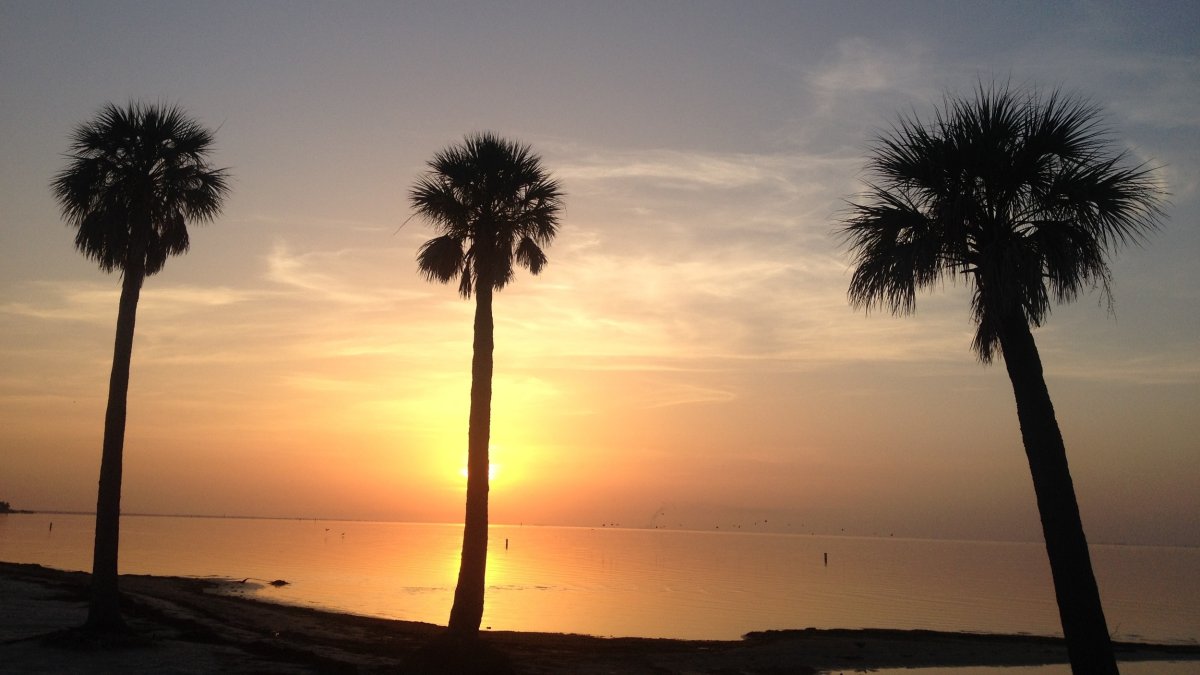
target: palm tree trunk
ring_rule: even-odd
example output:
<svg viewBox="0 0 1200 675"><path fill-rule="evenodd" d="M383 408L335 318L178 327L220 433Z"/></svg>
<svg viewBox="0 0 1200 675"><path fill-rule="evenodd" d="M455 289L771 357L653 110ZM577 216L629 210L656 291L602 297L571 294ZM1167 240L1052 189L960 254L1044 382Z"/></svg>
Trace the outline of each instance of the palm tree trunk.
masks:
<svg viewBox="0 0 1200 675"><path fill-rule="evenodd" d="M483 614L488 536L490 410L492 391L494 328L492 311L493 291L489 283L481 281L476 287L470 418L469 425L467 493L462 552L459 575L448 627L450 632L462 636L474 636L478 634Z"/></svg>
<svg viewBox="0 0 1200 675"><path fill-rule="evenodd" d="M1005 364L1013 387L1022 437L1030 467L1063 630L1073 673L1077 675L1116 675L1118 671L1092 567L1061 434L1053 409L1037 348L1026 320L1022 316L1006 320L1002 329L1001 342Z"/></svg>
<svg viewBox="0 0 1200 675"><path fill-rule="evenodd" d="M86 628L99 631L123 630L124 624L120 613L118 583L118 555L123 451L130 369L137 307L144 275L144 262L127 263L124 273L117 320L115 341L106 414L96 514L91 594Z"/></svg>

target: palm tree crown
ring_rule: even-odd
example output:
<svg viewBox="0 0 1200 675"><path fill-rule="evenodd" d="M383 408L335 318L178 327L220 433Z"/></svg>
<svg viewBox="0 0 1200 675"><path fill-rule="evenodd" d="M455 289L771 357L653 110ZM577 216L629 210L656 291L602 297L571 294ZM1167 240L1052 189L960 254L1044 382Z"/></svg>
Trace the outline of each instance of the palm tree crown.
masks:
<svg viewBox="0 0 1200 675"><path fill-rule="evenodd" d="M417 214L430 221L441 234L422 245L418 253L418 267L427 279L446 283L458 277L460 294L467 298L482 284L489 284L493 290L500 290L513 278L515 261L537 275L547 262L543 249L556 235L562 201L560 186L542 167L540 158L526 146L504 140L488 132L468 136L463 143L440 151L428 163L429 170L411 189L410 200Z"/></svg>
<svg viewBox="0 0 1200 675"><path fill-rule="evenodd" d="M206 161L214 140L210 132L191 119L179 107L130 103L124 109L108 103L94 119L77 127L72 136L68 166L55 177L51 187L66 219L78 229L74 244L81 253L97 262L104 271L127 270L140 248L144 253L142 274L149 276L161 270L168 256L183 253L190 247L186 221L203 222L215 218L228 191L226 170L211 168Z"/></svg>
<svg viewBox="0 0 1200 675"><path fill-rule="evenodd" d="M1145 165L1128 165L1125 154L1113 150L1096 106L1053 92L1048 97L982 85L973 100L948 98L929 125L905 118L879 140L868 159L868 190L843 223L841 232L849 244L855 268L849 291L851 303L863 308L884 307L895 313L912 313L917 289L963 274L972 290L971 314L978 327L972 347L984 363L1001 351L999 332L1004 317L1019 318L1032 326L1040 326L1049 313L1052 301L1069 302L1085 289L1097 287L1110 299L1107 253L1118 245L1139 241L1159 223L1161 190Z"/></svg>

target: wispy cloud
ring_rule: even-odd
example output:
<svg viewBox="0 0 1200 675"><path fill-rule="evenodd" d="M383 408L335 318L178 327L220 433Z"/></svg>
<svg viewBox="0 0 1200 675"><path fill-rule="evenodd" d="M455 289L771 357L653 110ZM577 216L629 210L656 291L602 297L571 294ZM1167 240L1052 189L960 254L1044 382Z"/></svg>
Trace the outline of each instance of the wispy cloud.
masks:
<svg viewBox="0 0 1200 675"><path fill-rule="evenodd" d="M1047 366L1054 375L1095 382L1120 382L1148 386L1171 385L1200 385L1200 358L1193 354L1163 353L1150 356L1112 362L1091 360Z"/></svg>
<svg viewBox="0 0 1200 675"><path fill-rule="evenodd" d="M763 187L793 195L810 181L796 181L797 176L846 169L846 159L842 157L799 153L796 149L782 149L776 153L722 153L668 149L617 150L581 147L572 145L556 148L554 170L568 185L596 189L595 185L627 180L636 181L640 188L647 190L663 187L693 191L738 190L750 187Z"/></svg>
<svg viewBox="0 0 1200 675"><path fill-rule="evenodd" d="M822 63L806 72L806 82L824 97L856 93L901 90L920 84L924 79L924 72L927 49L919 44L911 44L900 50L892 50L862 37L849 37L839 40L835 45L833 51Z"/></svg>
<svg viewBox="0 0 1200 675"><path fill-rule="evenodd" d="M719 154L659 149L636 152L589 152L557 167L555 173L570 184L585 184L598 181L635 180L645 189L647 183L681 190L732 190L755 186L762 186L791 193L798 187L792 179L793 174L829 162L829 158L813 157L800 157L784 154L769 155L738 153Z"/></svg>
<svg viewBox="0 0 1200 675"><path fill-rule="evenodd" d="M0 312L30 318L53 321L76 321L92 323L112 323L115 319L120 292L119 281L109 284L97 282L31 281L26 284L25 301L0 304ZM186 315L197 308L225 306L248 301L256 296L254 292L221 287L211 287L168 285L143 291L139 304L140 309L162 315Z"/></svg>
<svg viewBox="0 0 1200 675"><path fill-rule="evenodd" d="M20 302L10 302L0 305L0 312L15 316L51 321L71 321L92 323L99 322L113 322L115 315L115 310L120 293L119 289L97 287L81 289L76 285L68 289L52 282L31 282L28 286L31 290L30 296Z"/></svg>
<svg viewBox="0 0 1200 675"><path fill-rule="evenodd" d="M375 288L361 286L346 278L331 272L337 263L352 259L355 252L345 249L331 252L321 251L293 254L285 242L278 242L266 256L266 278L270 281L301 292L303 296L310 300L353 305L371 305L380 303L384 294Z"/></svg>

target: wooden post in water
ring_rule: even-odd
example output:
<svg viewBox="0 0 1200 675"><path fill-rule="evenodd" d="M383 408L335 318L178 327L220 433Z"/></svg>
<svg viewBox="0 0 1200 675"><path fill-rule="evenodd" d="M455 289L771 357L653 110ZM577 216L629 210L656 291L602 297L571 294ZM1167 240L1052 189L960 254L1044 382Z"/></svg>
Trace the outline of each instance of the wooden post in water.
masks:
<svg viewBox="0 0 1200 675"><path fill-rule="evenodd" d="M824 555L824 566L828 567L828 553L826 552L822 555Z"/></svg>

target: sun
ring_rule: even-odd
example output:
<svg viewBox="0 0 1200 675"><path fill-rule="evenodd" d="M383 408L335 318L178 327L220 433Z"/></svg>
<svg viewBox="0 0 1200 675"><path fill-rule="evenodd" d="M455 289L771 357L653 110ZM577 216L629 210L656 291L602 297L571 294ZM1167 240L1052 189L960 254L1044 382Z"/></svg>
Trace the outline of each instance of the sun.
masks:
<svg viewBox="0 0 1200 675"><path fill-rule="evenodd" d="M489 468L488 475L489 481L494 481L501 467L494 462L489 464ZM466 480L468 476L468 468L464 466L458 471L463 480Z"/></svg>
<svg viewBox="0 0 1200 675"><path fill-rule="evenodd" d="M490 459L488 474L489 483L495 481L497 476L501 474L504 467L503 463L497 461L498 458L503 459L505 448L494 442L489 445L488 454ZM466 464L460 466L457 472L463 483L467 480L468 470ZM464 455L463 462L467 459Z"/></svg>

